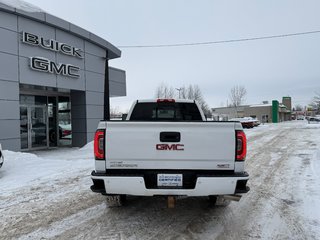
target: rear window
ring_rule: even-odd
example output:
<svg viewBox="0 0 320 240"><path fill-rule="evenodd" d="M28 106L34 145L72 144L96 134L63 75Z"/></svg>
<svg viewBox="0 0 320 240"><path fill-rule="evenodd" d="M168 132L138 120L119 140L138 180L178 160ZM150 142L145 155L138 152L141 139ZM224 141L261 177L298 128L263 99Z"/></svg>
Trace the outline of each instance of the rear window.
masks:
<svg viewBox="0 0 320 240"><path fill-rule="evenodd" d="M144 102L136 104L131 115L130 120L135 121L202 121L201 115L196 104L194 103L156 103L158 102L150 103L142 103Z"/></svg>

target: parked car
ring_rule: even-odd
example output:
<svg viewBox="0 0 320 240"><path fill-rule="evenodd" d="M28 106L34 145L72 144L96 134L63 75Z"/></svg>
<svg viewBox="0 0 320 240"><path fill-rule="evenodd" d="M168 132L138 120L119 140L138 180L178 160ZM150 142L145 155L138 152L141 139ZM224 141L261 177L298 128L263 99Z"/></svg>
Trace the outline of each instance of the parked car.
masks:
<svg viewBox="0 0 320 240"><path fill-rule="evenodd" d="M0 143L0 168L1 168L4 162L4 156L3 158L2 147Z"/></svg>
<svg viewBox="0 0 320 240"><path fill-rule="evenodd" d="M310 124L311 123L320 123L320 118L318 117L309 117L308 123Z"/></svg>
<svg viewBox="0 0 320 240"><path fill-rule="evenodd" d="M72 135L71 124L59 124L59 139L70 138L71 138ZM49 132L49 139L52 143L56 141L56 133L55 129L50 129Z"/></svg>
<svg viewBox="0 0 320 240"><path fill-rule="evenodd" d="M241 118L235 118L228 120L231 121L239 121L241 124L243 128L252 128L257 126L260 125L260 121L251 117L245 117Z"/></svg>
<svg viewBox="0 0 320 240"><path fill-rule="evenodd" d="M306 118L302 115L298 115L297 118L297 120L304 120Z"/></svg>

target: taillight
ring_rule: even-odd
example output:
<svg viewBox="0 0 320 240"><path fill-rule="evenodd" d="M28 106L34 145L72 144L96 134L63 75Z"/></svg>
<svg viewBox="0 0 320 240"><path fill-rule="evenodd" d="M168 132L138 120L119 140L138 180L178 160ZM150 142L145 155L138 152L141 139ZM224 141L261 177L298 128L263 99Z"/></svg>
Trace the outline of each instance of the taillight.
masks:
<svg viewBox="0 0 320 240"><path fill-rule="evenodd" d="M244 161L246 157L247 149L247 141L245 133L242 131L236 131L236 160L240 161Z"/></svg>
<svg viewBox="0 0 320 240"><path fill-rule="evenodd" d="M105 160L105 130L100 129L96 131L94 139L94 151L95 159L98 160Z"/></svg>
<svg viewBox="0 0 320 240"><path fill-rule="evenodd" d="M169 103L167 102L175 103L175 99L157 99L157 103Z"/></svg>

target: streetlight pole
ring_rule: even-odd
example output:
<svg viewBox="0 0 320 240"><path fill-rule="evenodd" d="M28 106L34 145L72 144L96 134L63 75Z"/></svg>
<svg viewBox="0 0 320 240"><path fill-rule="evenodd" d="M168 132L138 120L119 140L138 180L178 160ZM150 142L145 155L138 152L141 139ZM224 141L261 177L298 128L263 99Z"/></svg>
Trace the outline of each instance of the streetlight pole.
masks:
<svg viewBox="0 0 320 240"><path fill-rule="evenodd" d="M176 88L176 89L179 93L179 100L180 98L180 91L182 90L181 86L180 88Z"/></svg>

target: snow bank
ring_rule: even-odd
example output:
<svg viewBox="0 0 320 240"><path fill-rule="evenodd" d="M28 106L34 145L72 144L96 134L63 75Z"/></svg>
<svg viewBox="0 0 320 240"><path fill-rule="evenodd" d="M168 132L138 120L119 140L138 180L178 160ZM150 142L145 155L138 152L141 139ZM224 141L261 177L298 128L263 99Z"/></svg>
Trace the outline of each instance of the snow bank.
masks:
<svg viewBox="0 0 320 240"><path fill-rule="evenodd" d="M88 143L83 149L73 148L64 148L51 150L41 151L34 153L15 152L6 150L3 153L5 159L2 167L0 170L0 191L2 194L9 193L13 190L23 187L24 188L39 185L59 179L64 179L79 175L80 172L90 174L94 167L92 144Z"/></svg>
<svg viewBox="0 0 320 240"><path fill-rule="evenodd" d="M306 124L305 128L312 129L319 129L320 127L320 123L309 123L311 124Z"/></svg>
<svg viewBox="0 0 320 240"><path fill-rule="evenodd" d="M8 6L11 7L28 12L45 12L42 9L34 5L24 1L20 0L0 0L0 3Z"/></svg>

